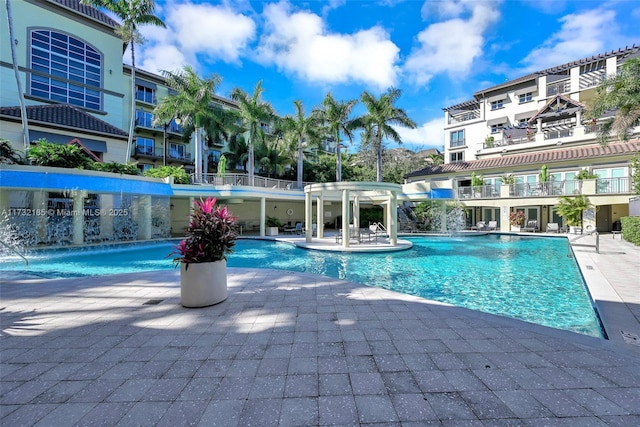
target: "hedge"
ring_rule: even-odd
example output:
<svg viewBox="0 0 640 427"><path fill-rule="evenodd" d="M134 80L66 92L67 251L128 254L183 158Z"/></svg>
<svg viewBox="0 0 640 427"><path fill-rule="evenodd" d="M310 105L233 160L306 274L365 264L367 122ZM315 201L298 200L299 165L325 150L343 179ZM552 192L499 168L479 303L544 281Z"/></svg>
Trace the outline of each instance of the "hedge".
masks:
<svg viewBox="0 0 640 427"><path fill-rule="evenodd" d="M621 217L622 233L623 239L636 245L640 247L640 217L635 216L633 217Z"/></svg>

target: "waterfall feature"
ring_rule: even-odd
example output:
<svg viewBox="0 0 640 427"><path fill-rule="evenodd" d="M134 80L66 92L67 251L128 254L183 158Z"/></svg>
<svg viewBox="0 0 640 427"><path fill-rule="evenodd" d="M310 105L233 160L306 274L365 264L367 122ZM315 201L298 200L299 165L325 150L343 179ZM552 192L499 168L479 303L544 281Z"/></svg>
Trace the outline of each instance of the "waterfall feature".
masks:
<svg viewBox="0 0 640 427"><path fill-rule="evenodd" d="M170 196L172 192L170 184L137 177L124 177L113 174L83 172L53 168L26 167L3 169L0 191L0 252L24 252L25 248L40 246L82 245L82 244L170 237Z"/></svg>
<svg viewBox="0 0 640 427"><path fill-rule="evenodd" d="M418 231L418 221L416 216L413 210L413 203L404 201L401 205L398 206L398 230L401 232L413 232Z"/></svg>

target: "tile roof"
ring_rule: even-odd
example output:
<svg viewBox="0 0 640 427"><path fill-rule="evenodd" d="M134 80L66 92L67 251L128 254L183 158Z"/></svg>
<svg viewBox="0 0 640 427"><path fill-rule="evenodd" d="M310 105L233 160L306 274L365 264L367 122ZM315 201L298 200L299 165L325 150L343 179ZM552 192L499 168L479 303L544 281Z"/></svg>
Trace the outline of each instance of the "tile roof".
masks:
<svg viewBox="0 0 640 427"><path fill-rule="evenodd" d="M96 133L122 139L128 137L128 133L79 109L67 104L54 104L50 105L27 106L27 117L30 123L49 125L60 127L77 129L92 133ZM11 107L0 107L0 117L21 118L20 106L13 106Z"/></svg>
<svg viewBox="0 0 640 427"><path fill-rule="evenodd" d="M51 0L51 1L71 10L79 13L114 28L120 24L114 20L107 15L96 8L88 5L82 4L80 0Z"/></svg>
<svg viewBox="0 0 640 427"><path fill-rule="evenodd" d="M573 160L578 160L608 156L622 156L636 153L640 148L640 138L634 141L611 143L604 147L598 144L586 145L575 147L554 149L529 153L517 154L463 162L459 162L427 167L407 174L406 178L411 177L446 174L467 171L473 171L503 168L507 169L515 166L548 164Z"/></svg>

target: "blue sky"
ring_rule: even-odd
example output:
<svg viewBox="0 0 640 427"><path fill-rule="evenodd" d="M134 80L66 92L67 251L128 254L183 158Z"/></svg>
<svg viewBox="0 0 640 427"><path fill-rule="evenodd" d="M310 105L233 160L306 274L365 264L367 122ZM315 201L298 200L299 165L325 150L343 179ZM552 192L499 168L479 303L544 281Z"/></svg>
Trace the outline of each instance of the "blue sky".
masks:
<svg viewBox="0 0 640 427"><path fill-rule="evenodd" d="M476 91L535 71L612 50L640 43L640 2L635 0L594 1L588 0L478 0L407 1L397 0L369 1L334 0L330 1L251 1L157 0L157 13L167 24L167 29L145 26L140 28L146 42L137 48L137 66L151 72L180 69L184 64L191 64L203 77L215 73L223 78L217 94L227 97L235 86L251 93L258 80L263 80L264 98L282 115L294 113L293 101L301 99L307 113L330 91L337 100L357 99L363 90L379 94L391 86L403 90L398 103L419 126L413 130L399 129L405 147L414 150L444 146L442 108L470 99ZM123 59L129 62L128 51ZM356 114L365 112L359 107Z"/></svg>

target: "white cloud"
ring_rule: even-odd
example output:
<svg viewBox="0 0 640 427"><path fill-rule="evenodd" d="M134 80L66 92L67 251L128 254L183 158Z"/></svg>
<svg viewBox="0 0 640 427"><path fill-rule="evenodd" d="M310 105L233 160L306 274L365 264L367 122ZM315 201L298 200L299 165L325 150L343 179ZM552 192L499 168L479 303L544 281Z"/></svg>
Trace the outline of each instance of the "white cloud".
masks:
<svg viewBox="0 0 640 427"><path fill-rule="evenodd" d="M522 61L525 65L524 72L540 70L605 51L607 46L614 44L618 36L617 26L615 20L615 12L610 10L596 9L581 13L566 15L560 19L562 25L559 31L546 40L541 46L530 53Z"/></svg>
<svg viewBox="0 0 640 427"><path fill-rule="evenodd" d="M405 71L416 84L427 84L435 74L444 73L457 77L464 77L470 72L473 61L483 55L483 46L485 42L484 32L499 19L499 13L493 2L479 2L464 0L462 1L438 2L436 11L439 16L453 17L449 20L432 24L418 34L417 38L419 45L409 56L405 64ZM455 17L466 13L471 13L467 19Z"/></svg>
<svg viewBox="0 0 640 427"><path fill-rule="evenodd" d="M265 19L265 32L260 42L255 60L265 65L274 64L284 71L293 73L304 79L315 82L328 83L360 82L380 88L391 86L396 82L398 70L395 64L398 59L399 48L390 40L387 32L382 28L377 26L351 34L330 33L319 16L306 11L291 12L289 4L283 3L266 5L264 13Z"/></svg>
<svg viewBox="0 0 640 427"><path fill-rule="evenodd" d="M255 36L256 26L252 19L244 15L235 12L224 5L214 6L207 4L194 4L187 2L179 3L167 4L164 9L166 29L152 26L141 26L140 30L147 42L139 48L140 57L139 62L142 68L152 72L157 72L161 70L175 70L188 63L197 66L197 56L204 56L213 61L219 60L229 63L237 62Z"/></svg>
<svg viewBox="0 0 640 427"><path fill-rule="evenodd" d="M403 142L402 146L411 149L424 149L434 147L441 149L444 147L444 118L436 118L424 123L415 129L410 129L402 127L395 128Z"/></svg>

